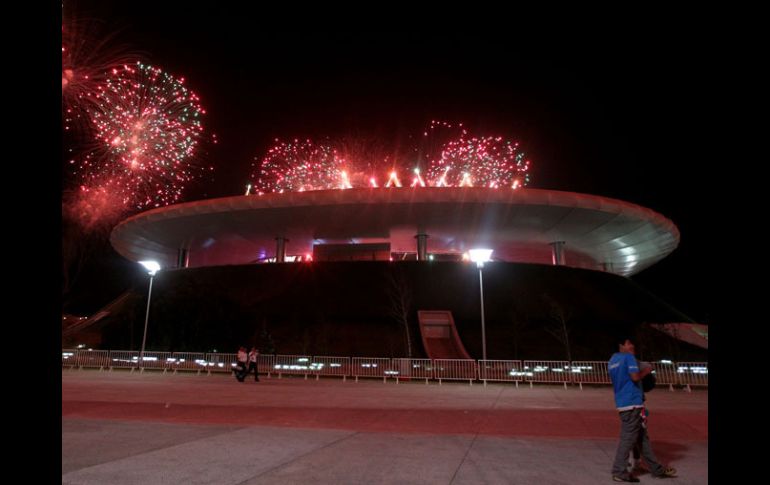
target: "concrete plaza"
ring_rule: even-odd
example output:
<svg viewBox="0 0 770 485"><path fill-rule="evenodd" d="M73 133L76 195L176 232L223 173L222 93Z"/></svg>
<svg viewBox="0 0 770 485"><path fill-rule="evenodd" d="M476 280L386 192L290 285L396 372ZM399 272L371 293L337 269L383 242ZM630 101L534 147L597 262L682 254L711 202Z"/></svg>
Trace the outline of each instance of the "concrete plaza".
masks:
<svg viewBox="0 0 770 485"><path fill-rule="evenodd" d="M230 375L167 374L62 370L62 484L271 484L275 483L332 484L583 484L612 483L610 470L620 430L610 387L585 388L553 386L518 387L511 384L446 383L405 382L329 379L275 378L239 383ZM708 391L699 390L689 393L659 388L648 394L651 441L660 461L678 468L680 477L662 482L674 484L708 484ZM646 473L639 476L642 482L659 482Z"/></svg>

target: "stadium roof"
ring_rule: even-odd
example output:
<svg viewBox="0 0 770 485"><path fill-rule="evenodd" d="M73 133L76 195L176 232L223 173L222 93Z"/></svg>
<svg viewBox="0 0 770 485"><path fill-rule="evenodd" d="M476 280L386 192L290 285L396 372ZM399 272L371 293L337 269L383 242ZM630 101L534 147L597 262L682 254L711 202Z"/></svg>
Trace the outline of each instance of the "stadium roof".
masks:
<svg viewBox="0 0 770 485"><path fill-rule="evenodd" d="M392 252L416 252L416 234L428 234L428 253L462 253L475 246L494 249L494 260L552 264L552 242L564 241L564 265L603 270L626 276L639 272L667 256L679 245L679 231L669 219L649 209L619 200L584 194L527 188L518 190L479 188L418 187L414 188L390 188L342 189L228 197L191 202L150 210L126 219L113 229L110 241L119 254L133 261L156 259L165 267L176 266L179 248L188 249L190 267L230 264L245 264L276 255L276 237L287 238L286 254L312 254L314 244L389 242Z"/></svg>

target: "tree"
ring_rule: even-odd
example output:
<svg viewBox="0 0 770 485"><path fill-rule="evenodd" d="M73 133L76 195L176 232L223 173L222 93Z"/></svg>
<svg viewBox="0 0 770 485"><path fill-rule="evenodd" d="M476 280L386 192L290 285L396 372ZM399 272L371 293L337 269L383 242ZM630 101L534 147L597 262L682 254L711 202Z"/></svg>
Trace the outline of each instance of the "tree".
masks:
<svg viewBox="0 0 770 485"><path fill-rule="evenodd" d="M572 361L570 335L571 328L572 309L564 304L552 298L549 294L545 293L542 297L547 307L548 313L548 323L545 327L546 331L557 339L564 347L567 359L570 363Z"/></svg>
<svg viewBox="0 0 770 485"><path fill-rule="evenodd" d="M408 319L412 304L412 292L406 275L400 265L394 263L387 275L387 291L389 299L389 312L399 326L403 327L408 358L412 358L412 348L409 324L409 319Z"/></svg>

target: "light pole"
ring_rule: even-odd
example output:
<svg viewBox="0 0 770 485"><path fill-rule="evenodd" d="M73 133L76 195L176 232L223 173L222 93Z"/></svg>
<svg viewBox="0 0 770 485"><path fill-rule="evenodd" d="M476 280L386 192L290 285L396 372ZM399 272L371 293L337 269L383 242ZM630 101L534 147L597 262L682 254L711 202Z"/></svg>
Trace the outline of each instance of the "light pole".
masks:
<svg viewBox="0 0 770 485"><path fill-rule="evenodd" d="M150 306L153 278L157 271L161 269L159 264L155 261L140 261L139 263L147 270L150 276L150 280L146 313L143 338L140 354L138 362L138 366L141 368L143 361L146 339Z"/></svg>
<svg viewBox="0 0 770 485"><path fill-rule="evenodd" d="M486 346L485 323L484 310L483 283L482 270L484 263L490 261L493 250L489 249L470 249L469 253L471 261L475 262L479 270L480 291L481 311L482 343L482 360L487 361Z"/></svg>

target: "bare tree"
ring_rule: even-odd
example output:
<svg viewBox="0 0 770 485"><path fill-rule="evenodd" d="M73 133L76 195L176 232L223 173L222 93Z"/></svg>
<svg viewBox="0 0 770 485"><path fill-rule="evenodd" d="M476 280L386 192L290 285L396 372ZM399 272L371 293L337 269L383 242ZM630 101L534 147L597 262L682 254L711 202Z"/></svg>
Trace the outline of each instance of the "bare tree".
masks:
<svg viewBox="0 0 770 485"><path fill-rule="evenodd" d="M548 311L549 323L545 326L545 330L557 339L564 347L568 361L572 363L570 337L572 312L571 308L557 301L548 294L543 294L542 298L546 303Z"/></svg>
<svg viewBox="0 0 770 485"><path fill-rule="evenodd" d="M412 292L407 278L402 268L398 265L393 265L387 277L387 286L389 301L389 310L390 314L399 325L403 328L408 357L412 358L412 348L408 317L411 310L412 302Z"/></svg>

